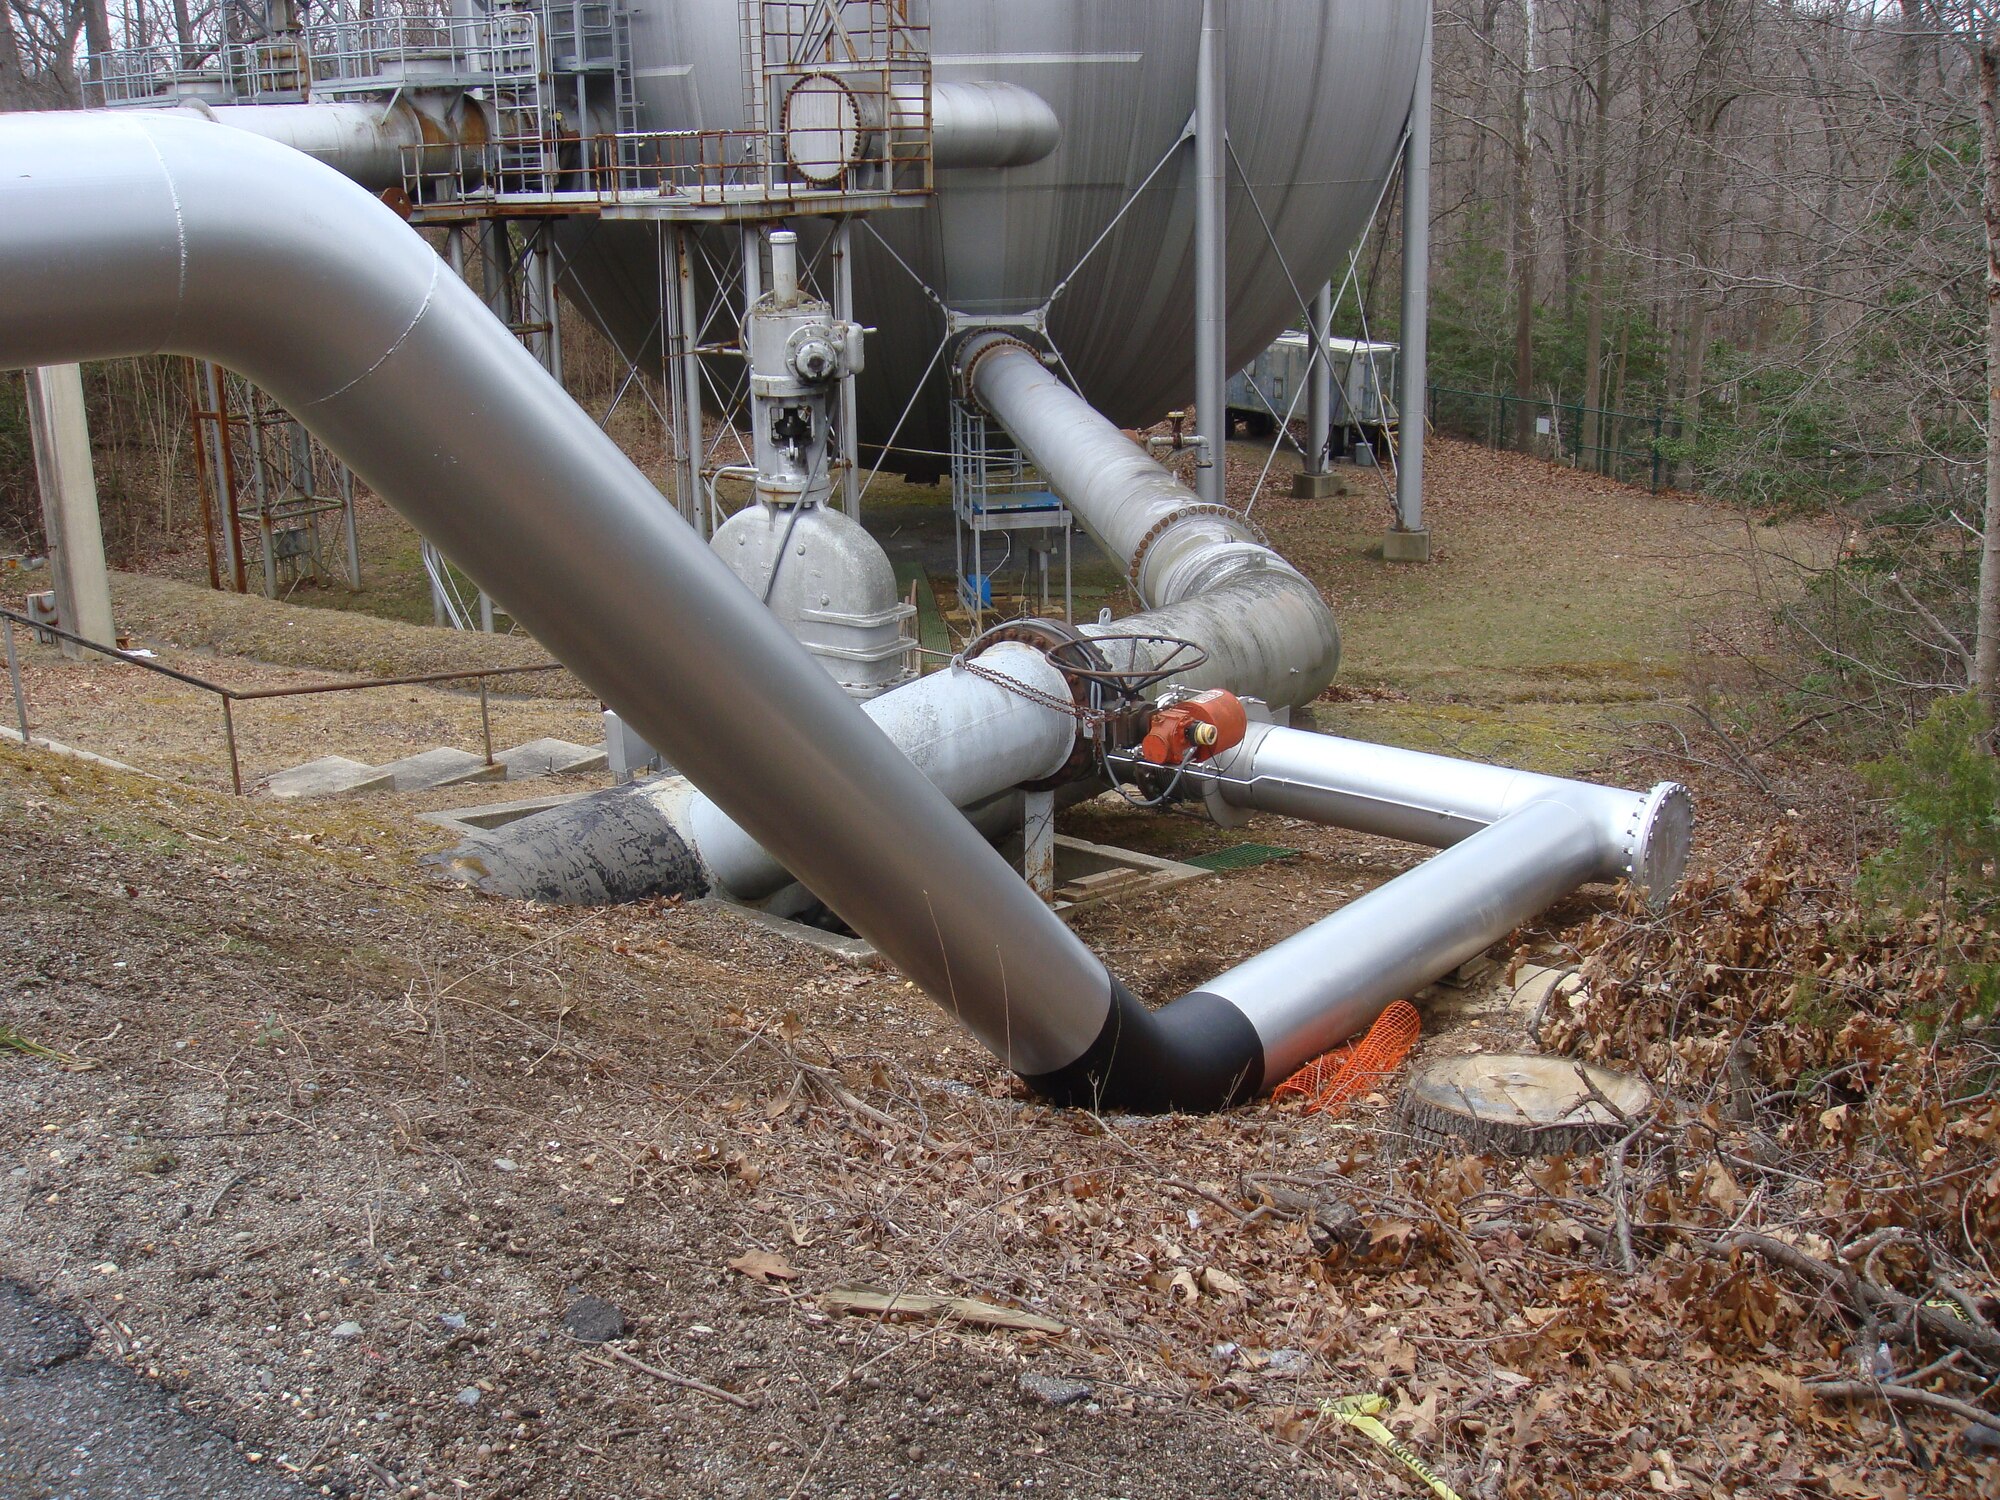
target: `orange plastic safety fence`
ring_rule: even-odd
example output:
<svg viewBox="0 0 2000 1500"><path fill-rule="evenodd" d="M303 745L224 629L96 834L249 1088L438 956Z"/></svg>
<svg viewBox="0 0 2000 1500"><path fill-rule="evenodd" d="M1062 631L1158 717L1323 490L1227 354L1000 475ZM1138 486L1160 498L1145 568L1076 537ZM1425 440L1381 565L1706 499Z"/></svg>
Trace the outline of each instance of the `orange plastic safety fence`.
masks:
<svg viewBox="0 0 2000 1500"><path fill-rule="evenodd" d="M1400 1067L1421 1035L1421 1023L1416 1009L1406 1000L1398 1000L1386 1008L1360 1039L1323 1055L1280 1084L1272 1095L1276 1101L1303 1097L1310 1112L1337 1113Z"/></svg>

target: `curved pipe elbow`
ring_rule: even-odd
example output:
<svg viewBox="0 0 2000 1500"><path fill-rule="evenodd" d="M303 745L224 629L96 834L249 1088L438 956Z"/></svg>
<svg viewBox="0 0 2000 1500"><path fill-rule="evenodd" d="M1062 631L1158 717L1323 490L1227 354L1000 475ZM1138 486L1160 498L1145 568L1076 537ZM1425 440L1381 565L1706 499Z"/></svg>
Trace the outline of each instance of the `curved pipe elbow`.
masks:
<svg viewBox="0 0 2000 1500"><path fill-rule="evenodd" d="M1112 978L1112 1002L1099 1035L1075 1061L1055 1072L1021 1076L1027 1085L1050 1103L1092 1110L1139 1113L1208 1112L1247 1102L1263 1090L1266 1071L1263 1044L1254 1025L1240 1008L1225 998L1201 991L1191 992L1156 1011L1150 1010L1120 982Z"/></svg>

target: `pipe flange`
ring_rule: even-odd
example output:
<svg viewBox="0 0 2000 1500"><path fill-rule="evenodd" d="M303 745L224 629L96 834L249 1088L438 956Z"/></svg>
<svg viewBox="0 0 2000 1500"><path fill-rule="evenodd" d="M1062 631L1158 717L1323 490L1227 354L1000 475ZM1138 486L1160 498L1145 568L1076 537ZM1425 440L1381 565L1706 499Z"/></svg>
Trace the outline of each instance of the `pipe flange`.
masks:
<svg viewBox="0 0 2000 1500"><path fill-rule="evenodd" d="M1086 727L1103 718L1093 681L1077 669L1110 672L1112 664L1088 638L1064 622L1046 619L1023 619L999 623L973 640L960 655L968 663L996 645L1007 643L1023 644L1039 652L1061 674L1071 693L1069 704L1048 704L1075 717L1078 727L1069 757L1052 776L1020 784L1027 791L1051 790L1080 778L1093 769L1097 755ZM1066 653L1072 657L1066 665L1063 658ZM1033 701L1041 701L1040 694L1033 694Z"/></svg>
<svg viewBox="0 0 2000 1500"><path fill-rule="evenodd" d="M1198 503L1181 507L1160 518L1140 538L1128 560L1127 577L1135 593L1150 606L1160 602L1148 600L1140 584L1145 558L1151 546L1164 534L1186 520L1207 516L1223 518L1240 526L1248 533L1248 539L1267 549L1271 549L1271 543L1260 527L1246 515L1224 504Z"/></svg>
<svg viewBox="0 0 2000 1500"><path fill-rule="evenodd" d="M1683 873L1692 848L1693 804L1689 790L1678 782L1663 782L1655 786L1634 812L1626 830L1627 875L1653 910L1664 909Z"/></svg>
<svg viewBox="0 0 2000 1500"><path fill-rule="evenodd" d="M961 360L954 372L958 382L961 399L974 406L987 415L992 415L979 400L975 391L975 376L978 365L990 355L1002 349L1011 347L1021 349L1040 362L1045 360L1044 354L1022 339L1012 334L989 328L969 332L961 344L957 358Z"/></svg>

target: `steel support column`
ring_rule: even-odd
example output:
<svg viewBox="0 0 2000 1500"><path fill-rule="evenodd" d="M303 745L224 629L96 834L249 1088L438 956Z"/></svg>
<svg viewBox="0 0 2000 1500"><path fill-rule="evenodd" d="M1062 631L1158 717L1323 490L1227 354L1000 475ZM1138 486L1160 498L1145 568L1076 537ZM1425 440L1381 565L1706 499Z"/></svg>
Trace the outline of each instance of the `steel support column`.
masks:
<svg viewBox="0 0 2000 1500"><path fill-rule="evenodd" d="M840 508L856 521L860 520L857 424L858 408L854 371L848 370L839 380L837 416L839 427L836 460L841 466L840 485ZM832 307L835 319L846 322L855 322L853 298L851 219L843 217L836 221L830 251L833 263Z"/></svg>
<svg viewBox="0 0 2000 1500"><path fill-rule="evenodd" d="M1410 111L1404 165L1402 308L1396 503L1397 523L1387 540L1384 553L1394 559L1428 561L1429 539L1423 523L1423 470L1427 415L1427 356L1433 21L1427 6L1424 37Z"/></svg>
<svg viewBox="0 0 2000 1500"><path fill-rule="evenodd" d="M1196 83L1195 312L1195 399L1197 430L1205 446L1197 467L1196 489L1203 503L1222 504L1224 497L1225 444L1228 428L1225 394L1226 221L1225 217L1226 103L1224 84L1224 0L1203 0Z"/></svg>
<svg viewBox="0 0 2000 1500"><path fill-rule="evenodd" d="M90 442L79 365L61 364L27 370L29 421L61 628L108 647L116 644ZM84 649L64 641L64 655L81 659Z"/></svg>
<svg viewBox="0 0 2000 1500"><path fill-rule="evenodd" d="M1315 475L1327 473L1332 404L1332 375L1328 350L1332 317L1332 286L1328 282L1320 287L1314 298L1309 335L1312 346L1308 388L1306 449L1304 467L1306 473Z"/></svg>
<svg viewBox="0 0 2000 1500"><path fill-rule="evenodd" d="M680 357L685 430L685 478L689 520L701 537L709 538L713 521L702 489L704 444L699 347L701 327L696 289L690 229L677 226L667 230L672 255L681 333Z"/></svg>

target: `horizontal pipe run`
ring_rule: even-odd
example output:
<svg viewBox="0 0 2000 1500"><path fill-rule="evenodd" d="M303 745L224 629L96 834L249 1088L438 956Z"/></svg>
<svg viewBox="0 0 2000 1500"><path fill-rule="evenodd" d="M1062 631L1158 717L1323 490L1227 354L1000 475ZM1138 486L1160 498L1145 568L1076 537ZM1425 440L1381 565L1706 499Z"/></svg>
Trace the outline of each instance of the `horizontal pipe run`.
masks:
<svg viewBox="0 0 2000 1500"><path fill-rule="evenodd" d="M932 82L930 97L931 144L934 165L941 169L979 168L1001 169L1033 164L1051 155L1061 138L1061 123L1052 107L1032 90L1014 83L970 80ZM921 96L900 85L894 92L899 123L914 124L921 120Z"/></svg>
<svg viewBox="0 0 2000 1500"><path fill-rule="evenodd" d="M249 133L302 152L374 192L403 183L404 150L424 145L424 130L416 111L400 103L385 108L379 104L359 102L325 102L261 105L211 105L197 101L172 105L172 112L184 113Z"/></svg>
<svg viewBox="0 0 2000 1500"><path fill-rule="evenodd" d="M738 901L757 902L792 884L794 876L712 800L681 776L669 775L609 788L465 838L444 863L457 875L491 894L566 904L590 904L717 892ZM862 705L863 711L935 787L988 835L1004 831L1006 809L985 807L1017 785L1054 775L1066 763L1074 743L1076 721L986 677L954 668L906 684ZM1042 654L1023 645L1002 642L981 656L981 669L1043 696L1067 694L1067 683Z"/></svg>
<svg viewBox="0 0 2000 1500"><path fill-rule="evenodd" d="M1670 782L1637 792L1266 724L1252 724L1241 743L1188 773L1195 782L1210 780L1229 805L1436 847L1452 846L1536 803L1557 802L1574 809L1596 831L1598 860L1583 879L1629 879L1655 905L1665 902L1686 866L1692 831L1692 804L1684 787Z"/></svg>
<svg viewBox="0 0 2000 1500"><path fill-rule="evenodd" d="M863 705L863 711L954 806L966 808L1026 782L1053 776L1067 761L1074 745L1076 721L989 679L955 668L912 681ZM710 799L697 793L679 824L715 885L737 900L756 901L791 883L792 875ZM1044 697L1067 697L1068 688L1059 671L1039 652L1021 644L1001 643L981 655L979 666Z"/></svg>
<svg viewBox="0 0 2000 1500"><path fill-rule="evenodd" d="M735 577L632 464L415 233L363 189L299 154L245 133L173 115L129 112L0 116L0 368L173 351L214 360L240 372L293 412L594 690L699 785L751 835L1008 1065L1031 1076L1066 1066L1097 1041L1113 1008L1113 983L1101 964Z"/></svg>

